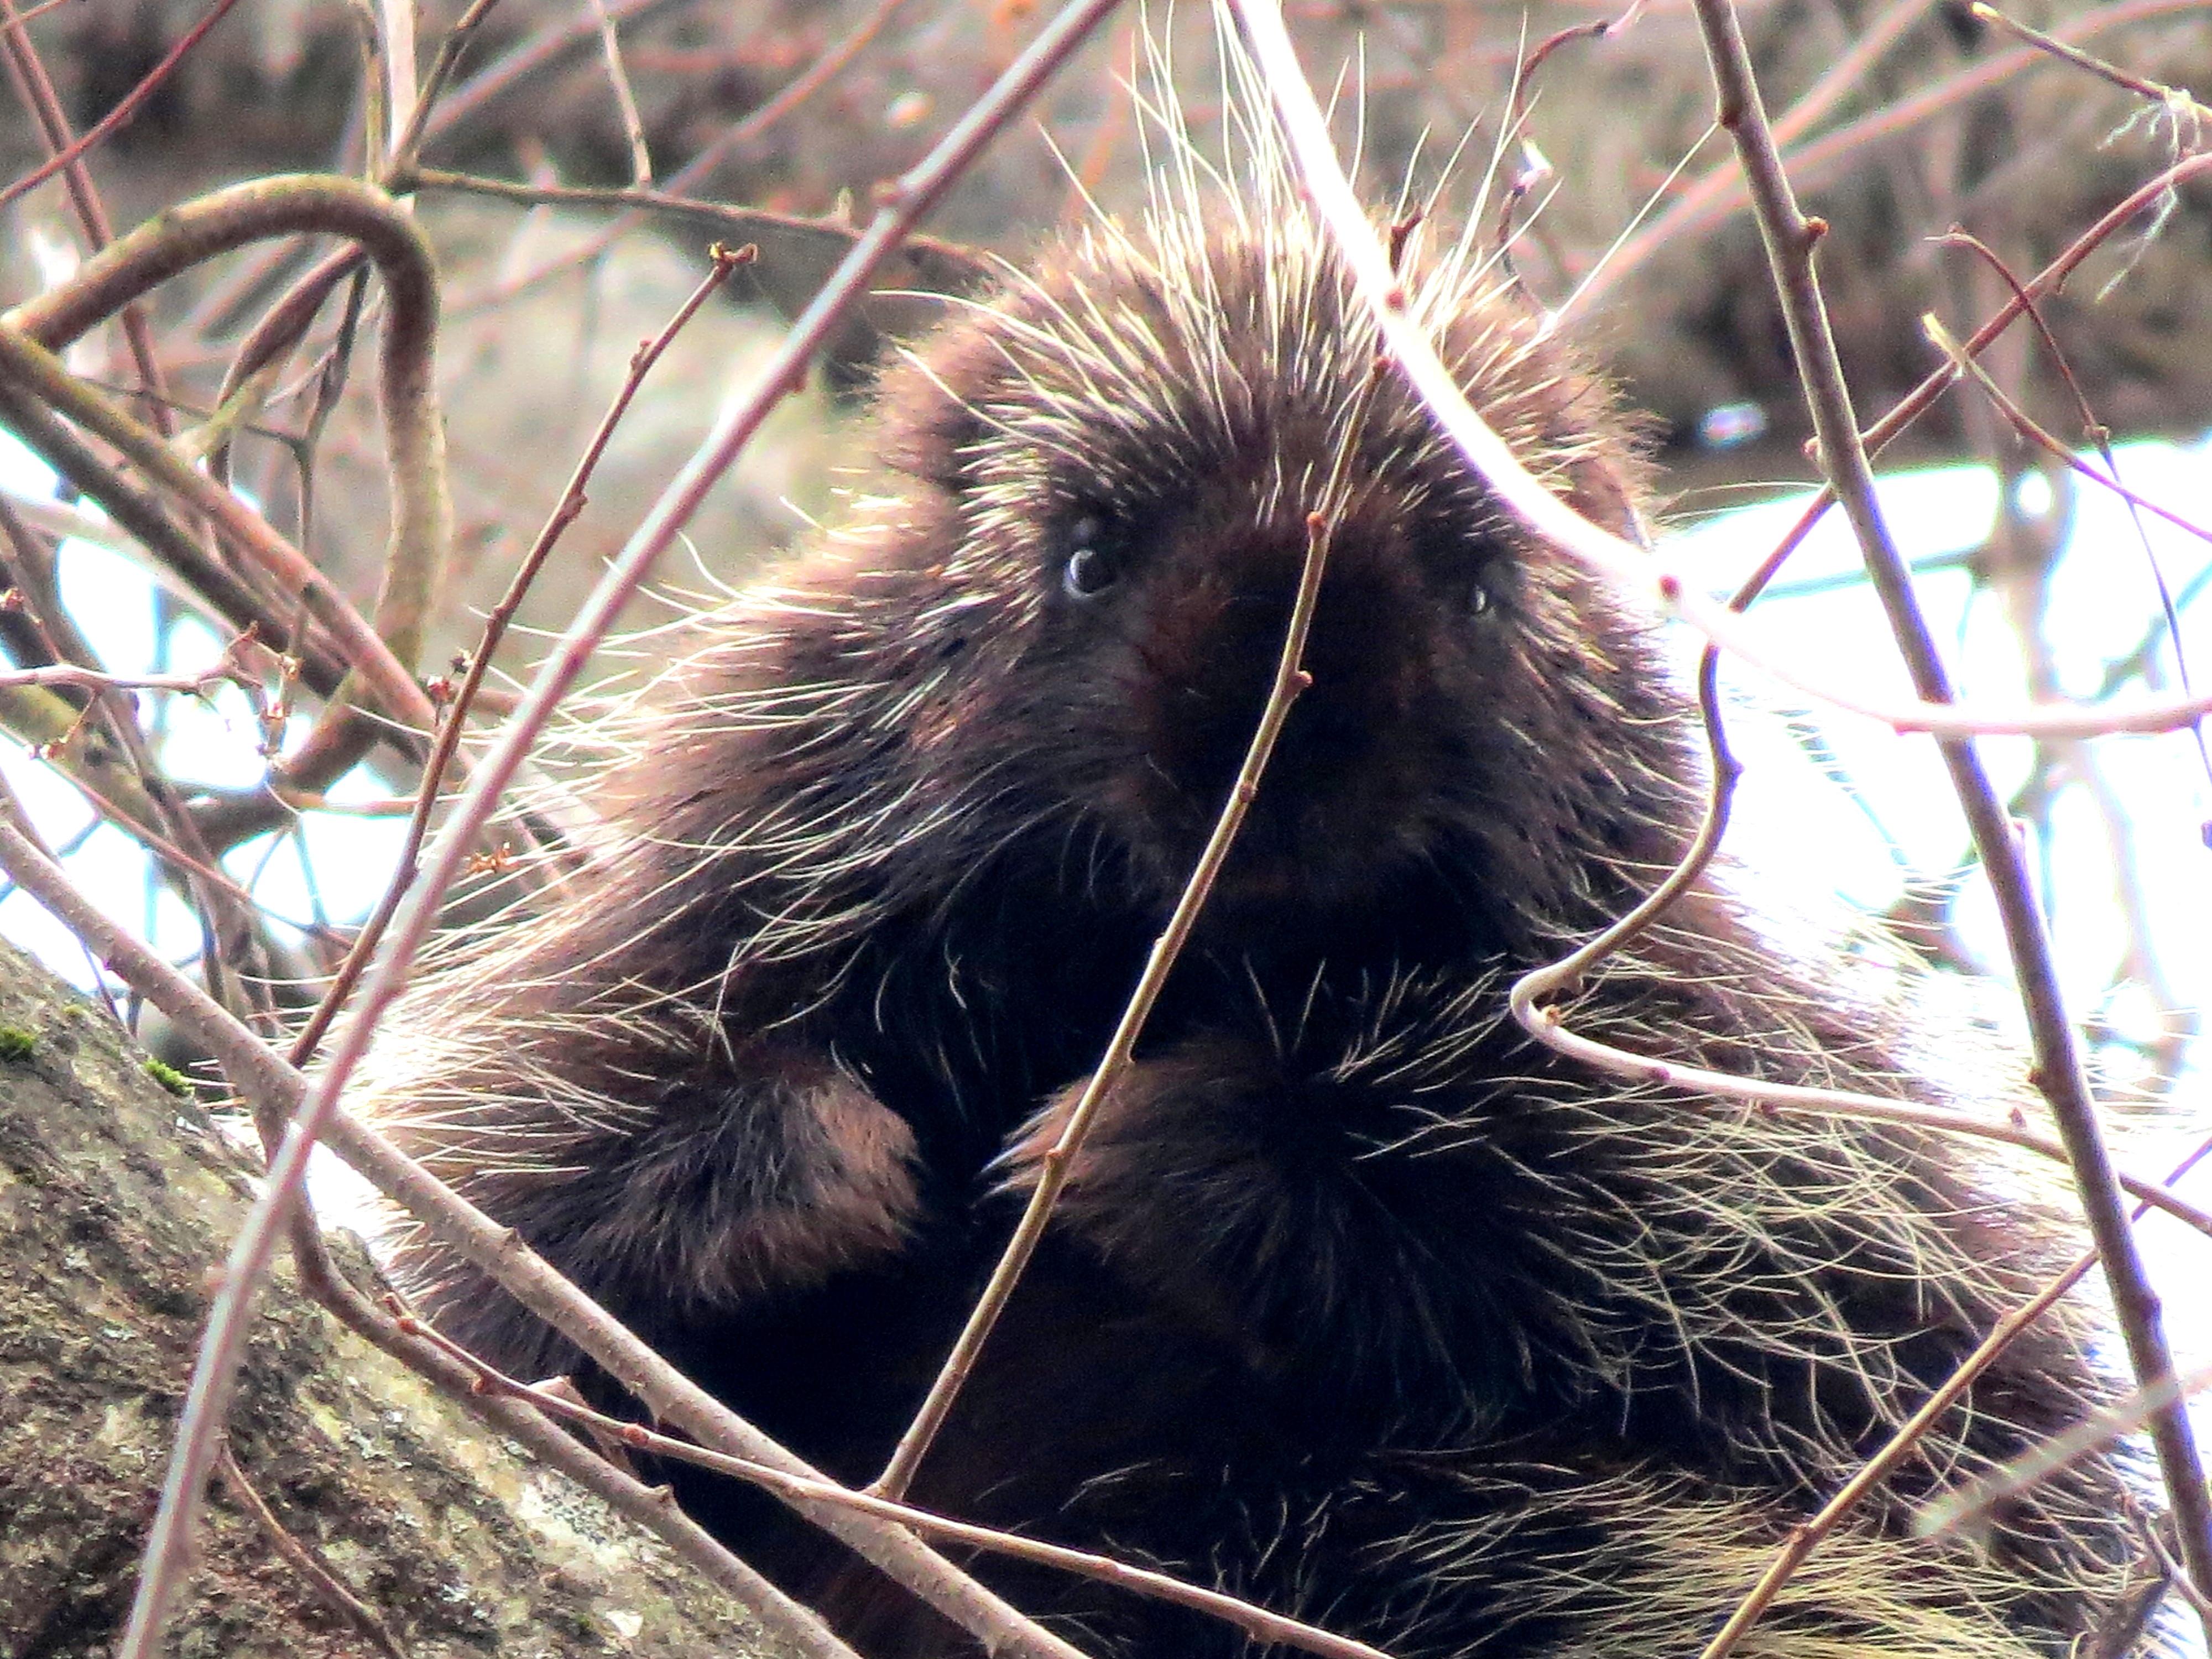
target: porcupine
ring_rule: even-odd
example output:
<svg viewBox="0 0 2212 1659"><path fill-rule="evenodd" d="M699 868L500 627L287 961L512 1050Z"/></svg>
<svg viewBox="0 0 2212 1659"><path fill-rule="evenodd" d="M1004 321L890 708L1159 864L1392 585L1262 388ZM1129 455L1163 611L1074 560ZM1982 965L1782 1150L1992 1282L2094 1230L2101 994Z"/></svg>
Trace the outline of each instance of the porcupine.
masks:
<svg viewBox="0 0 2212 1659"><path fill-rule="evenodd" d="M401 1141L735 1407L842 1479L873 1477L942 1359L1216 818L1260 713L1316 514L1330 542L1299 697L1219 884L1073 1173L1040 1252L912 1492L922 1506L1155 1565L1415 1658L1694 1653L1783 1541L2067 1254L2060 1225L1952 1142L1838 1120L1785 1119L1591 1072L1528 1041L1504 1012L1511 979L1625 913L1683 853L1701 807L1695 716L1639 609L1511 519L1379 354L1378 335L1249 97L1235 185L1204 179L1181 134L1141 224L1099 218L954 315L883 376L867 430L875 472L839 521L777 576L699 618L696 646L638 700L592 796L610 831L600 855L416 988L390 1017L362 1087ZM2059 1312L2027 1331L1786 1586L1741 1650L1773 1659L2059 1654L2116 1618L2136 1551L2125 1470L2092 1460L2006 1507L1984 1542L1911 1540L1910 1511L1943 1480L1988 1468L2089 1409L2103 1391L2081 1315ZM1568 1021L1639 1051L1789 1082L1942 1097L1913 1013L1776 945L1724 864L1578 991ZM1633 533L1646 514L1638 446L1611 391L1528 311L1492 257L1425 228L1404 249L1406 295L1474 402L1539 475L1593 520ZM969 1651L966 1640L757 1492L676 1468L685 1507L882 1658ZM1231 1626L1093 1583L985 1558L975 1569L1097 1654L1158 1659L1247 1651ZM432 1241L401 1243L401 1273L450 1334L511 1371L579 1370L577 1353Z"/></svg>

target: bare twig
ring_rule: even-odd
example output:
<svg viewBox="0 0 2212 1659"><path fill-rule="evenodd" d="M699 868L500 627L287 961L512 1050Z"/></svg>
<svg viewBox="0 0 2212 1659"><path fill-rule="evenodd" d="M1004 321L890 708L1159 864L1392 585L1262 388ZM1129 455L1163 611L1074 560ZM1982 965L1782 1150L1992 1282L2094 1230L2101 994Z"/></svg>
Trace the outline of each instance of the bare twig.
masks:
<svg viewBox="0 0 2212 1659"><path fill-rule="evenodd" d="M471 0L471 3L443 37L431 67L420 85L411 118L394 140L390 155L385 160L386 178L413 168L428 123L462 53L497 0ZM601 15L605 15L602 0Z"/></svg>
<svg viewBox="0 0 2212 1659"><path fill-rule="evenodd" d="M1318 211L1329 226L1362 298L1375 314L1388 349L1453 442L1516 517L1533 532L1805 695L1902 730L1954 737L1999 732L2073 737L2172 729L2212 712L2212 696L2146 699L2129 705L1959 705L1923 698L1909 702L1870 698L1793 667L1788 650L1761 640L1759 630L1652 555L1583 517L1534 479L1473 406L1425 334L1409 317L1389 260L1334 155L1325 119L1310 92L1272 0L1234 0L1263 64L1292 149ZM2170 167L2154 184L2167 189L2212 164L2209 155ZM2099 226L2108 235L2116 216L2108 214Z"/></svg>
<svg viewBox="0 0 2212 1659"><path fill-rule="evenodd" d="M292 1043L289 1057L295 1066L306 1066L370 961L395 911L417 875L419 854L447 774L459 745L467 717L508 626L557 540L586 506L585 488L647 374L698 309L746 261L742 251L733 252L717 245L711 251L712 268L661 331L633 356L624 382L572 472L567 488L511 579L507 592L490 614L460 685L445 709L436 741L423 769L404 846L376 909L365 923L311 1018Z"/></svg>
<svg viewBox="0 0 2212 1659"><path fill-rule="evenodd" d="M58 663L26 669L0 670L0 687L35 685L121 690L156 690L204 697L220 684L253 684L241 678L235 665L226 661L198 674L118 676L69 663Z"/></svg>
<svg viewBox="0 0 2212 1659"><path fill-rule="evenodd" d="M2187 517L2125 486L2112 471L2098 470L2039 424L1979 366L1932 313L1923 318L1923 329L1932 344L1951 362L1960 378L1971 380L2021 436L2081 477L2125 501L2130 507L2150 513L2199 540L2212 544L2212 532ZM2170 594L2166 605L2171 610Z"/></svg>
<svg viewBox="0 0 2212 1659"><path fill-rule="evenodd" d="M953 1347L872 1492L894 1499L902 1497L967 1379L1042 1237L1078 1149L1108 1096L1131 1066L1136 1042L1207 899L1245 817L1293 701L1311 682L1301 662L1328 548L1332 523L1325 514L1337 511L1346 463L1354 446L1347 442L1338 453L1322 510L1309 518L1307 553L1269 695L1226 801L1166 925L1152 946L1145 967L1102 1058L1053 1145L1047 1152L1024 1212Z"/></svg>
<svg viewBox="0 0 2212 1659"><path fill-rule="evenodd" d="M1974 18L2010 34L2045 54L2163 106L2175 114L2197 122L2212 116L2212 110L2195 100L2185 89L2170 86L2126 71L2051 34L2016 20L1979 0L1971 0L1966 9Z"/></svg>
<svg viewBox="0 0 2212 1659"><path fill-rule="evenodd" d="M484 1387L536 1404L550 1414L650 1455L693 1464L765 1487L787 1499L837 1505L909 1527L918 1533L1105 1583L1214 1616L1238 1628L1254 1642L1290 1646L1330 1659L1390 1659L1378 1649L1267 1610L1243 1599L1107 1557L960 1521L826 1481L797 1477L748 1460L726 1456L594 1410L571 1390L526 1383L505 1375L420 1321L403 1321L403 1328L439 1346L477 1373Z"/></svg>
<svg viewBox="0 0 2212 1659"><path fill-rule="evenodd" d="M217 1468L231 1495L255 1522L271 1547L307 1583L313 1591L370 1640L389 1659L406 1659L406 1656L380 1615L353 1592L318 1553L294 1535L276 1515L240 1465L227 1443L221 1452Z"/></svg>
<svg viewBox="0 0 2212 1659"><path fill-rule="evenodd" d="M0 33L20 33L31 21L70 4L75 3L76 0L41 0L39 3L17 10L10 10L0 21Z"/></svg>
<svg viewBox="0 0 2212 1659"><path fill-rule="evenodd" d="M237 0L214 0L207 11L100 121L43 164L0 190L0 210L4 208L56 173L75 163L132 118L174 70L178 64L234 6ZM10 39L27 39L19 34Z"/></svg>
<svg viewBox="0 0 2212 1659"><path fill-rule="evenodd" d="M10 431L88 499L97 503L153 563L156 574L213 615L231 633L260 623L265 641L304 656L317 684L334 690L346 666L325 637L293 641L269 598L216 558L174 520L162 500L125 477L30 389L18 390L0 373L0 416ZM10 337L0 324L0 349ZM54 527L64 534L71 529L65 522Z"/></svg>
<svg viewBox="0 0 2212 1659"><path fill-rule="evenodd" d="M2182 186L2212 171L2212 154L2185 158L2136 188L2103 215L2030 281L2020 285L2011 298L1960 345L1967 356L1978 356L2042 296L2057 292L2087 258L2140 214ZM1861 435L1870 454L1877 454L1925 413L1957 378L1949 363L1926 377ZM1832 486L1824 483L1778 546L1777 557L1785 557L1811 533L1836 500ZM2105 706L2118 681L2113 681L2088 701L2094 705ZM2046 735L2097 735L2096 732L2053 730Z"/></svg>
<svg viewBox="0 0 2212 1659"><path fill-rule="evenodd" d="M1926 1535L1974 1525L1996 1505L2019 1495L2069 1465L2094 1454L2155 1419L2159 1413L2178 1408L2191 1396L2212 1388L2212 1364L2184 1373L2165 1375L2154 1386L2143 1388L2047 1441L1981 1481L1930 1504L1919 1520L1917 1529ZM2192 1605L2204 1609L2203 1599L2191 1597Z"/></svg>
<svg viewBox="0 0 2212 1659"><path fill-rule="evenodd" d="M12 330L0 325L0 381L9 392L19 389L114 446L130 462L190 505L255 557L267 576L305 597L315 618L334 635L359 674L392 717L426 730L434 716L427 698L404 666L330 580L239 496L220 487L108 399L66 372L57 357ZM100 467L92 491L106 504L122 492L110 469ZM422 609L411 591L399 595L419 628ZM445 539L441 522L435 541L416 544L434 559ZM284 641L289 629L272 619L267 631ZM442 454L442 434L429 439Z"/></svg>
<svg viewBox="0 0 2212 1659"><path fill-rule="evenodd" d="M1858 434L1814 269L1814 248L1825 227L1800 212L1765 118L1750 61L1730 0L1694 0L1718 95L1720 124L1735 137L1783 306L1826 471L1851 526L1919 697L1936 704L1952 701L1949 680L1876 501L1871 467ZM2142 1264L2058 985L2050 944L2017 842L1972 744L1947 738L1938 745L1993 890L2026 1011L2035 1060L2033 1079L2051 1104L2113 1299L2115 1312L2140 1388L2155 1390L2174 1370L2156 1294ZM2152 1419L2151 1435L2177 1522L2183 1559L2199 1589L2212 1590L2212 1499L2187 1416L2176 1401Z"/></svg>
<svg viewBox="0 0 2212 1659"><path fill-rule="evenodd" d="M550 66L594 45L599 38L597 21L586 12L557 28L536 31L500 58L465 82L425 118L416 144L459 131L500 99L538 82ZM686 0L613 0L605 9L616 25L641 23Z"/></svg>
<svg viewBox="0 0 2212 1659"><path fill-rule="evenodd" d="M2094 1250L2086 1252L2029 1301L2002 1319L1922 1406L1901 1425L1876 1455L1863 1463L1811 1519L1796 1527L1760 1577L1699 1655L1698 1659L1727 1659L1802 1565L1857 1505L1899 1466L2015 1338L2056 1304L2087 1274L2098 1260Z"/></svg>
<svg viewBox="0 0 2212 1659"><path fill-rule="evenodd" d="M48 147L50 164L60 167L64 186L88 246L95 252L113 240L112 225L72 130L63 102L27 32L12 29L0 43L0 51ZM135 304L125 308L121 318L125 342L141 387L150 402L153 421L166 437L173 429L164 401L167 388L143 307ZM0 0L0 19L13 20L16 15L12 0Z"/></svg>
<svg viewBox="0 0 2212 1659"><path fill-rule="evenodd" d="M400 135L413 124L419 88L416 6L411 0L376 0L373 13L378 27L367 43L370 59L368 82L372 92L380 84L384 92L384 119L370 122L366 134L372 167L380 155L388 155ZM380 62L383 72L380 80L375 72Z"/></svg>
<svg viewBox="0 0 2212 1659"><path fill-rule="evenodd" d="M1939 241L1970 249L1984 263L2008 288L2038 333L2076 404L2085 437L2096 447L2111 488L2128 501L2137 540L2158 595L2161 615L2170 639L2178 678L2185 695L2193 690L2187 653L2181 633L2178 606L2164 569L2141 519L2143 510L2150 511L2204 540L2206 532L2120 485L2118 460L2112 447L2110 429L2099 418L2033 295L1995 251L1965 231L1955 228ZM2200 723L2191 728L2202 769L2212 778L2212 752ZM1971 356L1960 350L1957 359L1992 392L1996 389L1974 365ZM2057 441L2031 422L2033 439L2048 448ZM2070 468L2081 471L2076 457L2062 447L2057 452ZM1999 405L2011 412L2008 398Z"/></svg>
<svg viewBox="0 0 2212 1659"><path fill-rule="evenodd" d="M1725 1659L1762 1615L1781 1589L1859 1503L1885 1480L2014 1340L2069 1293L2097 1263L2094 1249L2085 1251L2027 1302L2002 1319L1932 1395L1832 1497L1812 1519L1794 1530L1760 1577L1698 1659ZM2212 1141L2198 1146L2166 1176L2168 1186L2179 1182L2212 1150ZM1926 1530L1934 1530L1933 1515L1923 1517ZM2133 1218L2139 1220L2148 1211L2139 1206Z"/></svg>
<svg viewBox="0 0 2212 1659"><path fill-rule="evenodd" d="M2034 49L2022 46L1972 65L1904 98L1893 100L1795 149L1789 157L1793 173L1802 181L1826 181L1881 145L1894 143L1937 117L2045 61ZM1742 175L1735 167L1724 165L1705 174L1613 253L1602 275L1576 296L1577 307L1594 307L1619 291L1630 276L1664 250L1682 248L1727 221L1751 201ZM2196 9L2199 0L2123 0L2073 17L2054 39L2079 42L2118 27ZM1784 133L1777 123L1778 137L1794 143L1799 129Z"/></svg>
<svg viewBox="0 0 2212 1659"><path fill-rule="evenodd" d="M50 745L46 751L105 816L160 856L191 892L201 919L209 984L227 1000L237 1000L240 984L225 973L232 957L265 978L256 927L258 906L251 895L218 869L178 791L158 763L139 722L136 700L98 668L96 655L52 590L52 563L12 509L0 501L0 556L26 614L52 660L48 665L22 672L52 681L65 676L97 692L90 708L131 766L127 775L74 764L71 744ZM216 666L196 677L172 677L169 684L188 695L201 695L223 681L241 684L251 698L255 690L240 670L233 650ZM3 705L10 728L19 728L30 697L9 697ZM265 996L255 999L259 1012L268 1013Z"/></svg>
<svg viewBox="0 0 2212 1659"><path fill-rule="evenodd" d="M1534 1006L1522 990L1527 978L1516 984L1512 1011L1518 1023L1550 1048L1591 1066L1642 1083L1776 1110L1850 1118L1997 1141L2070 1166L2070 1142L2032 1130L2022 1121L1978 1117L1951 1109L1923 1105L1863 1093L1773 1083L1645 1056L1600 1042L1565 1029L1554 1008ZM2154 1180L2119 1173L2114 1177L2120 1189L2212 1237L2212 1215Z"/></svg>
<svg viewBox="0 0 2212 1659"><path fill-rule="evenodd" d="M605 62L630 155L633 184L639 188L648 187L654 173L640 111L623 59L617 26L608 11L606 0L589 0L599 33Z"/></svg>
<svg viewBox="0 0 2212 1659"><path fill-rule="evenodd" d="M571 186L539 183L521 183L417 165L395 176L395 187L418 190L446 190L489 197L532 206L565 204L636 209L700 221L733 235L757 235L776 222L791 222L789 216L765 213L757 209L704 200L642 185L630 187Z"/></svg>
<svg viewBox="0 0 2212 1659"><path fill-rule="evenodd" d="M427 731L434 714L410 674L451 531L443 433L436 406L434 356L437 296L432 260L419 232L388 196L359 182L334 176L264 179L219 191L170 210L97 254L67 283L0 317L0 371L108 441L252 553L284 592L306 596L318 621L331 631L388 717ZM321 574L233 494L220 489L72 379L46 354L160 283L216 254L261 238L301 232L331 233L361 243L383 278L387 302L379 387L389 437L388 467L395 503L374 632Z"/></svg>

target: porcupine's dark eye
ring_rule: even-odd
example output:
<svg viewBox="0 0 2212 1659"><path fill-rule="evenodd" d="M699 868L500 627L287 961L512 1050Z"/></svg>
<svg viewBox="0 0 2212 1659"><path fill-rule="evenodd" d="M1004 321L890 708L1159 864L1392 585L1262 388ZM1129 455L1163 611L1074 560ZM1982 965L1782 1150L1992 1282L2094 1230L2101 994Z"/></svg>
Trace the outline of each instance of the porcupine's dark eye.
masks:
<svg viewBox="0 0 2212 1659"><path fill-rule="evenodd" d="M1065 544L1066 555L1062 571L1062 583L1069 595L1078 599L1091 599L1111 586L1121 574L1122 550L1117 529L1103 515L1087 513L1069 526Z"/></svg>
<svg viewBox="0 0 2212 1659"><path fill-rule="evenodd" d="M1446 614L1477 622L1495 612L1511 580L1508 551L1480 525L1471 526L1453 516L1411 526L1414 547Z"/></svg>

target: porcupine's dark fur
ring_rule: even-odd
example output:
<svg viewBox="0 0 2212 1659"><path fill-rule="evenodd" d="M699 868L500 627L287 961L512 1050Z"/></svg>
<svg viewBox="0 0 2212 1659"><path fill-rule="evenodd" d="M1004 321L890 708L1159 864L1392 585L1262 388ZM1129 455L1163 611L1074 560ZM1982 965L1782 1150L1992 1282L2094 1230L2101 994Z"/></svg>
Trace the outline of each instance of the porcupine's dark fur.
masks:
<svg viewBox="0 0 2212 1659"><path fill-rule="evenodd" d="M1626 910L1681 850L1698 810L1693 720L1639 614L1505 517L1396 378L1369 383L1376 337L1258 122L1235 192L1212 195L1184 147L1144 228L1101 223L951 321L880 389L872 489L780 579L704 617L699 647L648 696L595 798L615 832L599 861L395 1010L365 1086L394 1133L708 1385L813 1461L857 1481L877 1473L1004 1239L1038 1152L1095 1060L1221 801L1264 696L1315 510L1335 526L1308 659L1312 674L1213 901L1076 1169L1044 1248L914 1492L926 1506L1157 1565L1417 1658L1692 1655L1784 1540L2067 1253L2056 1224L1956 1143L1682 1097L1590 1073L1524 1040L1504 1014L1510 978ZM1792 1581L1741 1650L1776 1659L2059 1654L2112 1616L2133 1551L2121 1473L2093 1461L2006 1511L1987 1547L1906 1537L1913 1503L2072 1420L2100 1391L2073 1318L2031 1329ZM1632 1048L1788 1081L1927 1095L1923 1034L1835 972L1778 956L1729 895L1723 872L1589 985L1571 1021ZM1468 252L1445 245L1412 254L1410 297L1489 419L1587 514L1626 527L1638 512L1633 452L1604 392ZM964 1650L963 1641L755 1493L679 1473L686 1504L800 1594L823 1599L878 1659ZM977 1568L1101 1655L1181 1659L1244 1650L1229 1626L1095 1584L983 1559ZM449 1332L509 1369L544 1375L575 1356L462 1264L417 1241L402 1266Z"/></svg>

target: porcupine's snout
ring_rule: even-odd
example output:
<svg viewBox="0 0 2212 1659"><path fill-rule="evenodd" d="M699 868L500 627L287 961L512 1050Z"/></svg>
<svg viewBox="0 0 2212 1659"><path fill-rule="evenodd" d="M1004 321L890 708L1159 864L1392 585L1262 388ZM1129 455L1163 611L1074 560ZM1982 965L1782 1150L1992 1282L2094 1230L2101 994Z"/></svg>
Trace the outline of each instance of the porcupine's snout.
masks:
<svg viewBox="0 0 2212 1659"><path fill-rule="evenodd" d="M1229 902L1298 896L1322 902L1370 886L1388 866L1417 811L1422 789L1420 717L1430 690L1421 636L1426 623L1408 576L1372 539L1352 533L1335 537L1302 658L1309 678L1291 708L1223 878L1221 894ZM1151 806L1157 817L1178 823L1183 838L1202 837L1229 794L1263 714L1288 633L1308 544L1304 525L1222 538L1199 580L1181 593L1154 595L1159 621L1149 654L1158 692L1147 712L1147 757L1159 785Z"/></svg>

